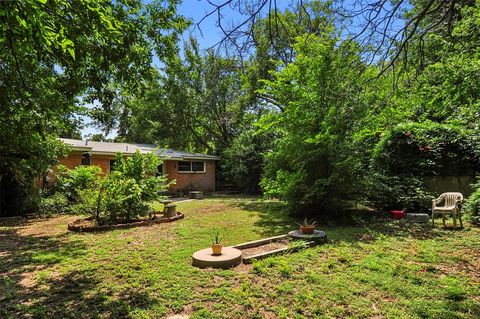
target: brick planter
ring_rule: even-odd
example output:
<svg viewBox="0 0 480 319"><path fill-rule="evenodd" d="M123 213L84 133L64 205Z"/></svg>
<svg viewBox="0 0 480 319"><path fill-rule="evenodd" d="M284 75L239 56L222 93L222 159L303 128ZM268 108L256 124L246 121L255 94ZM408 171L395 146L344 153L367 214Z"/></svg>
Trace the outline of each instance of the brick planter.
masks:
<svg viewBox="0 0 480 319"><path fill-rule="evenodd" d="M155 219L148 220L142 221L138 221L130 223L110 225L90 226L85 226L79 225L82 221L93 220L93 218L78 219L68 225L68 230L76 232L89 232L104 231L118 229L135 228L133 227L147 226L156 224L173 222L180 219L184 219L184 214L180 212L177 212L177 215L173 217L163 217Z"/></svg>

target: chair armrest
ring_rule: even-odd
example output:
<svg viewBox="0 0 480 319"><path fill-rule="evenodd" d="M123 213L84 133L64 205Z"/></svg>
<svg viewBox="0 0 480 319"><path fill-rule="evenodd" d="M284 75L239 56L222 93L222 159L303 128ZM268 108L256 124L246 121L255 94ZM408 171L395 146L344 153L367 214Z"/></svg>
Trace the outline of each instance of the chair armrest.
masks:
<svg viewBox="0 0 480 319"><path fill-rule="evenodd" d="M462 206L463 200L461 199L459 199L455 201L455 206L459 208Z"/></svg>
<svg viewBox="0 0 480 319"><path fill-rule="evenodd" d="M432 207L436 207L436 204L440 203L443 200L444 196L445 195L440 195L439 197L435 199L436 198L432 199Z"/></svg>

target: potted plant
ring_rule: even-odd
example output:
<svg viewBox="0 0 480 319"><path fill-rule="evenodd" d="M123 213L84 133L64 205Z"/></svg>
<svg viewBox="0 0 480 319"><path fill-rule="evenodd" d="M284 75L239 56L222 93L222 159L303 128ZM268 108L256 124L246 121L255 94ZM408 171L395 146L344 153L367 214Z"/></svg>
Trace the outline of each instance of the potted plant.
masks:
<svg viewBox="0 0 480 319"><path fill-rule="evenodd" d="M309 221L306 217L301 225L300 223L300 230L302 234L312 234L314 233L317 222L314 220Z"/></svg>
<svg viewBox="0 0 480 319"><path fill-rule="evenodd" d="M213 238L212 243L212 254L215 255L221 255L222 253L222 249L223 245L221 243L224 237L225 236L220 236L220 232L216 232Z"/></svg>

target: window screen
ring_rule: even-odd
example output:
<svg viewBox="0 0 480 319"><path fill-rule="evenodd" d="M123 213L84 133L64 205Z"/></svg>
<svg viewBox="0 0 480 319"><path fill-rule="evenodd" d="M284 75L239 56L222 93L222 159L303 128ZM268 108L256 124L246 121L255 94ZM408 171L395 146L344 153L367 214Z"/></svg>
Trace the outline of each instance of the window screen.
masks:
<svg viewBox="0 0 480 319"><path fill-rule="evenodd" d="M201 172L205 171L204 162L192 162L192 171L197 172Z"/></svg>
<svg viewBox="0 0 480 319"><path fill-rule="evenodd" d="M205 172L205 162L197 161L179 161L178 164L178 171L181 172Z"/></svg>
<svg viewBox="0 0 480 319"><path fill-rule="evenodd" d="M178 171L181 172L187 172L191 171L191 162L187 161L179 161L178 164Z"/></svg>

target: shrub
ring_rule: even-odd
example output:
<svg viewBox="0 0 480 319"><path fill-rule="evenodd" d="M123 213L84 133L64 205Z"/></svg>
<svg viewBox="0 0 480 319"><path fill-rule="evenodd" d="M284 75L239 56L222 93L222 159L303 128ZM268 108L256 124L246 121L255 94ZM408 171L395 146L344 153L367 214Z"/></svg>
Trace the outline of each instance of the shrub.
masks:
<svg viewBox="0 0 480 319"><path fill-rule="evenodd" d="M67 198L64 194L56 192L49 196L41 197L38 209L38 213L42 215L50 215L65 212L68 206L69 202Z"/></svg>
<svg viewBox="0 0 480 319"><path fill-rule="evenodd" d="M469 196L466 202L465 211L468 216L469 214L470 221L475 225L480 226L480 177L477 182L478 183L473 184L472 187L474 189L473 193Z"/></svg>
<svg viewBox="0 0 480 319"><path fill-rule="evenodd" d="M102 179L92 188L87 188L78 191L81 201L80 209L84 213L91 215L95 220L98 225L128 222L147 215L150 211L149 202L162 198L161 192L165 190L167 185L163 176L157 176L157 169L161 162L157 155L153 153L143 155L138 151L130 157L124 158L121 154L117 154L116 159L115 171L110 175Z"/></svg>
<svg viewBox="0 0 480 319"><path fill-rule="evenodd" d="M56 185L56 191L61 192L66 195L70 202L79 202L79 196L78 191L84 189L93 188L97 186L98 180L102 173L102 169L97 166L78 166L71 170L62 165L59 165L57 175L58 181Z"/></svg>
<svg viewBox="0 0 480 319"><path fill-rule="evenodd" d="M407 174L417 176L448 175L463 175L467 172L473 172L480 163L479 156L479 142L474 135L455 125L443 124L426 121L421 123L402 123L385 132L379 142L373 147L373 162L374 168L392 175L398 175Z"/></svg>
<svg viewBox="0 0 480 319"><path fill-rule="evenodd" d="M380 173L373 173L368 176L366 184L367 188L369 202L376 208L382 210L402 209L408 212L425 213L430 213L431 199L434 197L433 194L425 190L425 187L422 181L415 177L406 175L394 176L384 175Z"/></svg>
<svg viewBox="0 0 480 319"><path fill-rule="evenodd" d="M244 192L249 193L259 193L261 177L264 166L264 159L263 154L270 149L272 137L268 134L257 134L254 129L249 129L236 136L228 148L226 148L222 155L222 167L223 173L227 182L232 184L239 188Z"/></svg>
<svg viewBox="0 0 480 319"><path fill-rule="evenodd" d="M366 178L367 192L371 201L379 209L404 209L417 212L429 212L433 195L429 192L423 182L423 178L427 176L458 175L473 174L479 164L478 141L475 137L457 126L426 121L421 123L402 123L395 126L385 132L373 148L369 171Z"/></svg>

